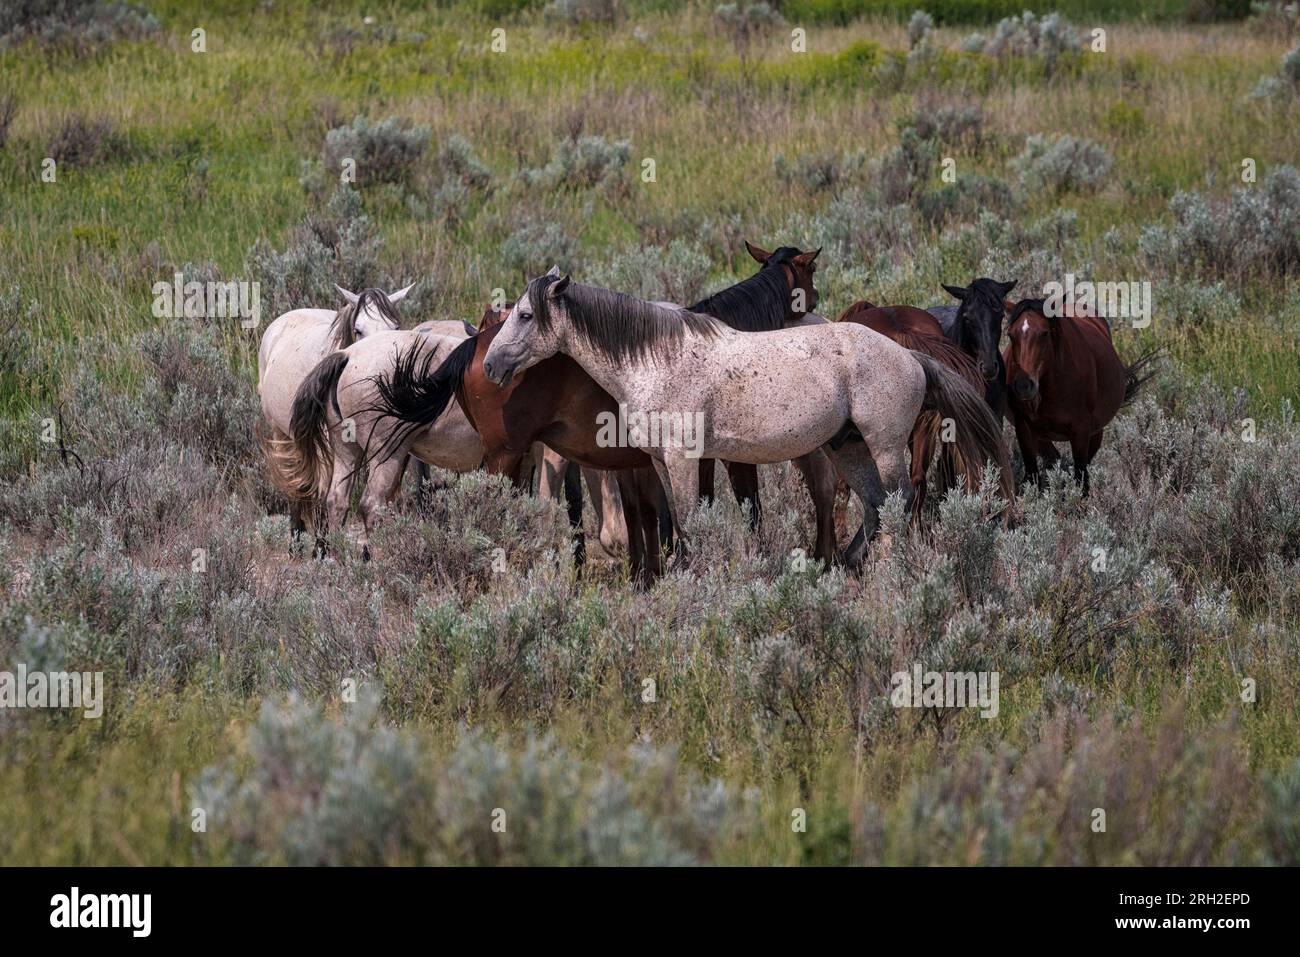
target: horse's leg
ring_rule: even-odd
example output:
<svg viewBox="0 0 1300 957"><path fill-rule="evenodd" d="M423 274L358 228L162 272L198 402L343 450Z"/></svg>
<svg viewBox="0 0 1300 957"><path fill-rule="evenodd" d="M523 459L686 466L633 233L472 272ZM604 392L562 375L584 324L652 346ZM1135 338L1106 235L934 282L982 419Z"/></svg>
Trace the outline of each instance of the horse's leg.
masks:
<svg viewBox="0 0 1300 957"><path fill-rule="evenodd" d="M1060 467L1063 458L1056 446L1053 442L1046 440L1040 440L1038 444L1038 453L1042 460L1044 472Z"/></svg>
<svg viewBox="0 0 1300 957"><path fill-rule="evenodd" d="M619 517L624 507L618 481L615 473L584 468L583 473L589 496L596 515L601 545L612 557L629 544L626 539L626 522Z"/></svg>
<svg viewBox="0 0 1300 957"><path fill-rule="evenodd" d="M847 442L838 450L831 449L829 445L823 447L839 474L864 503L864 522L845 551L842 562L851 569L860 567L869 540L875 535L878 525L878 508L883 504L885 497L877 467L866 444L862 442Z"/></svg>
<svg viewBox="0 0 1300 957"><path fill-rule="evenodd" d="M837 478L833 467L825 454L819 449L796 459L795 463L800 471L813 502L816 519L816 540L812 556L822 561L824 569L833 565L836 540L834 508Z"/></svg>
<svg viewBox="0 0 1300 957"><path fill-rule="evenodd" d="M848 508L852 491L847 482L836 471L833 513L833 520L835 533L834 537L835 541L848 533ZM822 450L823 455L829 455L826 451Z"/></svg>
<svg viewBox="0 0 1300 957"><path fill-rule="evenodd" d="M1013 416L1015 430L1025 469L1025 478L1026 482L1032 481L1041 486L1038 464L1039 443L1037 437L1023 416Z"/></svg>
<svg viewBox="0 0 1300 957"><path fill-rule="evenodd" d="M699 504L699 461L674 451L666 452L663 460L653 459L654 466L666 493L670 511L676 531L679 553L689 554L689 537L685 530L685 520Z"/></svg>
<svg viewBox="0 0 1300 957"><path fill-rule="evenodd" d="M568 462L563 456L540 443L534 443L534 457L539 461L541 472L538 485L538 497L559 499L562 493Z"/></svg>
<svg viewBox="0 0 1300 957"><path fill-rule="evenodd" d="M381 508L391 502L400 488L406 468L406 458L395 456L371 468L367 481L359 502L359 508L363 529L360 537L363 561L370 561L369 537L372 532Z"/></svg>
<svg viewBox="0 0 1300 957"><path fill-rule="evenodd" d="M641 501L638 489L634 470L621 470L614 474L622 502L622 515L626 532L629 575L630 580L636 584L641 584L645 576L646 552L642 531Z"/></svg>
<svg viewBox="0 0 1300 957"><path fill-rule="evenodd" d="M736 500L743 506L747 500L750 504L750 512L749 519L751 531L757 533L761 526L761 507L759 493L757 466L752 464L729 462L725 463Z"/></svg>
<svg viewBox="0 0 1300 957"><path fill-rule="evenodd" d="M1075 483L1081 487L1081 497L1087 497L1089 493L1089 482L1088 467L1101 443L1102 433L1092 435L1082 434L1073 436L1070 442L1073 460L1073 471Z"/></svg>
<svg viewBox="0 0 1300 957"><path fill-rule="evenodd" d="M657 517L658 537L662 548L671 552L675 545L672 512L667 493L656 472L656 485L658 489L654 512ZM651 468L652 472L656 470Z"/></svg>
<svg viewBox="0 0 1300 957"><path fill-rule="evenodd" d="M576 463L570 462L565 469L563 480L563 491L572 534L575 567L581 568L585 562L585 535L583 529L583 506L581 469Z"/></svg>
<svg viewBox="0 0 1300 957"><path fill-rule="evenodd" d="M923 419L917 422L910 437L911 460L911 478L915 491L912 518L913 523L919 526L921 513L927 489L927 472L932 450L931 440L932 431Z"/></svg>
<svg viewBox="0 0 1300 957"><path fill-rule="evenodd" d="M661 537L661 511L667 514L666 497L655 469L647 467L635 470L634 474L641 524L644 554L646 583L651 583L662 575L662 559L663 541ZM671 532L671 521L667 524Z"/></svg>
<svg viewBox="0 0 1300 957"><path fill-rule="evenodd" d="M296 499L290 502L289 510L290 530L290 556L296 556L301 554L305 547L306 529L306 523L304 513L307 507L303 501Z"/></svg>
<svg viewBox="0 0 1300 957"><path fill-rule="evenodd" d="M328 550L325 537L331 530L344 528L356 477L355 470L358 464L363 446L356 442L333 441L334 458L330 489L326 497L323 524L317 526L315 556L324 559Z"/></svg>
<svg viewBox="0 0 1300 957"><path fill-rule="evenodd" d="M715 487L715 459L699 459L698 485L701 501L705 504L712 504Z"/></svg>

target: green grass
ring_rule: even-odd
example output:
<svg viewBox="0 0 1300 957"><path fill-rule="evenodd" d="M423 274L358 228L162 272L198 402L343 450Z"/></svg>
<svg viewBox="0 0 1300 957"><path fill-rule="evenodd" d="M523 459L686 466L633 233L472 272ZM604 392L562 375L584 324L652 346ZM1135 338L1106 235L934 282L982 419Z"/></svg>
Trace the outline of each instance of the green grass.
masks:
<svg viewBox="0 0 1300 957"><path fill-rule="evenodd" d="M1297 753L1294 552L1279 546L1268 563L1211 539L1149 563L1173 569L1179 599L1076 667L1039 659L1004 694L1000 718L859 724L862 689L821 656L834 629L910 642L905 615L869 590L904 559L887 557L832 602L844 619L807 625L813 585L783 578L780 557L800 543L807 505L790 476L781 472L760 558L737 546L717 573L679 573L651 596L633 595L614 569L577 581L567 571L525 569L473 596L412 572L419 603L398 598L383 560L317 568L284 560L280 531L264 535L252 442L235 458L243 472L185 492L184 522L151 541L116 541L119 518L40 489L68 471L38 449L30 424L61 409L81 415L73 441L95 467L156 436L132 436L112 408L86 407L74 387L84 370L122 401L139 402L157 377L137 338L152 327L150 285L187 263L213 263L224 277L240 277L259 237L279 249L323 204L298 182L333 125L394 115L431 127L434 146L460 134L492 171L492 185L453 223L420 211L399 187L361 190L382 238L382 268L399 280L430 277L418 319L478 317L493 287L516 293L520 277L502 259L501 244L524 220L556 221L576 241L577 272L663 234L707 244L712 288L748 271L742 239L778 246L794 216L824 214L837 197L775 176L776 156L884 154L898 145L900 124L935 103L979 104L986 119L981 145L954 149L961 173L1006 180L1028 134L1069 133L1098 141L1116 161L1098 192L1020 196L1011 217L1026 226L1064 207L1078 211L1078 233L1060 253L1065 264L1091 260L1100 276L1155 280L1157 319L1147 332L1117 331L1121 353L1162 346L1173 360L1158 398L1186 437L1232 433L1229 422L1205 423L1188 395L1240 388L1280 457L1296 448L1283 408L1300 396L1300 304L1291 274L1229 277L1241 313L1197 322L1159 310L1163 291L1198 279L1194 267L1146 276L1135 251L1143 227L1170 223L1169 198L1182 189L1226 197L1244 155L1267 169L1300 156L1296 103L1247 100L1259 77L1275 72L1286 42L1234 24L1186 27L1187 4L1080 0L1057 8L1079 26L1107 25L1111 52L1064 59L1050 75L1042 62L956 53L962 36L1024 6L999 0L864 4L851 0L797 0L781 5L791 24L812 23L807 54L791 53L784 30L758 40L745 66L704 5L639 2L615 29L554 27L532 3L500 0L488 8L397 2L367 8L396 38L368 32L348 4L279 5L253 14L244 1L152 3L165 28L157 42L114 43L81 60L27 46L0 52L0 70L20 109L0 158L0 289L40 303L30 322L0 332L20 361L0 361L8 568L0 650L13 655L26 618L75 631L123 688L102 723L41 714L0 719L0 862L97 864L241 862L251 845L198 838L188 827L195 786L206 767L254 777L259 705L297 689L326 714L294 725L307 738L346 719L331 689L341 674L359 673L384 696L382 718L427 764L422 793L437 791L468 728L484 729L520 762L529 732L549 733L574 755L584 789L606 774L638 775L627 748L642 738L672 751L672 776L632 802L666 827L684 829L692 779L719 778L737 803L748 788L759 803L749 827L711 839L697 859L741 863L1067 862L1104 863L1296 860L1275 844L1268 783L1286 774ZM966 282L981 260L956 235L971 217L920 230L909 248L860 237L880 262L819 261L824 313L835 315L856 298L941 303L940 282ZM629 166L609 187L545 192L524 188L515 173L546 165L557 143L573 132L632 142ZM1145 467L1110 458L1090 504L1054 499L1070 535L1128 531L1128 515L1152 495L1173 512L1181 495L1141 485ZM71 113L110 120L121 141L113 154L42 184L39 165L60 122ZM168 562L197 539L229 545L246 564L227 589L200 593ZM1135 813L1101 843L1076 847L1055 826L1091 804L1095 787ZM112 586L99 586L90 569L121 568L128 599L161 580L166 611L123 626ZM886 68L907 61L903 21L919 5L936 15L943 49L927 67ZM237 382L254 383L257 336L222 327L213 338ZM1062 750L1084 738L1127 759L1049 774L1056 734ZM1004 747L1034 758L1017 768L1046 768L1037 805L996 772ZM32 595L51 548L94 539L52 594ZM816 682L755 662L764 639L790 639ZM1202 514L1231 493L1225 439L1195 506ZM485 861L469 849L434 847L375 855L378 860ZM1193 621L1200 600L1228 589L1235 618L1222 628ZM1222 820L1199 829L1205 848L1181 844L1182 801ZM1029 612L998 624L1015 650L1043 640ZM309 787L291 776L262 797L272 819ZM417 806L409 823L442 841L446 808ZM488 639L508 624L534 643L513 659ZM646 674L661 676L664 706L647 710L637 696ZM1268 690L1254 709L1237 697L1243 672ZM929 564L908 584L950 595ZM805 838L790 832L790 808L806 807L812 823ZM511 53L488 53L489 30L505 24ZM1140 532L1157 554L1167 527L1152 519ZM1105 473L1125 480L1131 499L1107 498ZM189 29L206 29L210 53L190 53ZM292 844L268 839L253 849L278 860ZM636 178L644 156L657 159L658 183ZM733 608L749 585L779 592ZM1071 712L1061 676L1088 702ZM1003 845L983 836L1005 824L1016 836ZM974 604L949 596L945 622ZM62 517L43 527L34 516L45 503ZM484 669L516 663L509 685ZM173 425L158 431L181 446L192 438ZM151 526L150 502L124 527ZM350 52L334 33L356 29Z"/></svg>

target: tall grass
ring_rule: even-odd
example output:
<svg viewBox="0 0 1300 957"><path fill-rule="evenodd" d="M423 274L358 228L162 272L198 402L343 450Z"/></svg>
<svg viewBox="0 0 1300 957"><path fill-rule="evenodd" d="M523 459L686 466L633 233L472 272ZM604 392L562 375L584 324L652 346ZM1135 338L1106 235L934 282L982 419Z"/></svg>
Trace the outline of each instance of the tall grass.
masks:
<svg viewBox="0 0 1300 957"><path fill-rule="evenodd" d="M614 25L556 23L533 5L382 5L365 24L342 4L260 7L167 0L149 5L159 30L82 50L26 43L0 50L0 69L19 106L0 154L0 548L0 660L103 670L108 688L103 721L38 712L0 714L0 859L8 863L1295 863L1297 540L1300 307L1289 245L1260 263L1231 254L1268 177L1298 154L1294 102L1248 98L1285 52L1283 39L1236 26L1153 25L1127 19L1131 5L1063 5L1079 29L1105 14L1109 51L1042 58L963 52L964 24L996 21L1001 4L926 4L938 23L924 56L908 56L905 16L836 17L853 6L783 4L788 22L819 22L801 54L781 29L756 38L743 64L706 5L631 3ZM329 562L290 558L284 505L264 480L253 437L257 335L234 322L154 319L151 284L172 275L242 277L326 302L342 269L382 285L422 280L414 318L476 318L495 289L517 293L524 271L551 260L643 295L693 298L750 272L742 241L824 247L817 279L828 315L860 298L931 305L976 274L1019 279L1021 295L1062 273L1153 282L1156 314L1149 330L1115 329L1121 354L1161 345L1171 355L1161 379L1109 429L1084 502L1063 477L1025 497L1016 529L993 526L991 493L930 503L926 532L907 531L896 502L862 576L796 567L790 557L808 544L812 508L791 468L764 469L765 526L757 538L727 497L695 518L693 557L649 591L632 590L619 566L573 567L562 512L482 475L454 478L422 508L403 497L374 535L371 564L339 533ZM890 675L912 664L1002 673L1000 714L892 709ZM340 148L404 156L402 172L335 188ZM1087 143L1087 176L1016 175L1042 158L1025 144ZM42 183L41 160L74 135L89 146ZM1233 199L1243 156L1257 160L1260 192ZM1274 190L1266 216L1292 223L1286 190ZM490 28L505 25L510 56L489 52ZM943 157L957 160L957 184L938 179ZM283 281L290 262L309 262L298 286ZM207 30L208 53L190 52L193 27ZM1105 834L1089 827L1096 807L1112 822Z"/></svg>

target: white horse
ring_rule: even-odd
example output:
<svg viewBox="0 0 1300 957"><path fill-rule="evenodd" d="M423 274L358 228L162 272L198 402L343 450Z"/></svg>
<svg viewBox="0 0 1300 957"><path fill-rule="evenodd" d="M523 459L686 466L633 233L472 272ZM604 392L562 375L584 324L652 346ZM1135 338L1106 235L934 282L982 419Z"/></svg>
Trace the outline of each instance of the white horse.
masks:
<svg viewBox="0 0 1300 957"><path fill-rule="evenodd" d="M560 351L569 355L627 410L627 420L699 428L690 442L663 441L663 434L628 429L628 440L649 453L661 478L678 528L698 501L698 456L757 464L785 461L824 448L865 507L865 522L844 560L859 565L887 493L897 488L910 503L912 493L906 451L910 434L921 408L934 408L955 423L956 442L968 461L994 461L1002 470L1004 489L1009 491L1009 469L999 427L981 397L961 378L934 361L854 323L819 324L773 332L737 332L710 317L571 282L556 269L529 283L485 355L483 369L491 381L506 385L515 374ZM843 441L849 425L856 426L865 442Z"/></svg>
<svg viewBox="0 0 1300 957"><path fill-rule="evenodd" d="M268 461L289 439L294 397L306 377L321 359L335 349L344 348L369 335L398 328L399 320L396 307L413 288L412 284L389 294L377 289L367 289L358 295L336 286L348 304L339 311L314 308L296 309L281 315L269 324L262 337L258 356L259 370L258 389L267 429L260 437ZM291 500L290 513L292 533L295 539L306 529L300 501Z"/></svg>
<svg viewBox="0 0 1300 957"><path fill-rule="evenodd" d="M300 517L309 503L324 507L317 526L317 555L324 553L324 534L343 526L362 465L369 465L359 501L363 560L369 558L369 540L381 508L391 502L400 487L407 464L410 460L454 471L472 471L483 462L483 448L478 435L457 402L433 425L398 437L392 419L381 421L375 407L379 397L373 381L381 375L390 375L398 355L412 351L438 365L476 329L467 323L440 320L423 323L413 329L373 331L344 348L328 353L304 377L294 395L283 441L267 445L267 459L273 482L287 495ZM618 529L622 526L621 507L613 477L585 470L603 547L612 553L619 547ZM567 460L538 443L533 456L542 474L541 494L559 498ZM304 521L296 532L306 530Z"/></svg>
<svg viewBox="0 0 1300 957"><path fill-rule="evenodd" d="M380 422L372 409L378 396L371 378L390 370L398 354L413 348L442 360L466 338L416 330L375 332L322 358L305 377L294 396L286 440L269 449L267 458L273 481L300 508L309 504L324 505L324 515L317 519L317 554L324 554L324 534L343 525L362 464L370 464L358 506L363 526L361 541L363 558L369 559L368 539L381 506L390 502L400 486L408 459L413 456L428 464L456 471L469 471L480 466L483 455L480 437L458 407L431 427L411 433L395 444L391 421Z"/></svg>

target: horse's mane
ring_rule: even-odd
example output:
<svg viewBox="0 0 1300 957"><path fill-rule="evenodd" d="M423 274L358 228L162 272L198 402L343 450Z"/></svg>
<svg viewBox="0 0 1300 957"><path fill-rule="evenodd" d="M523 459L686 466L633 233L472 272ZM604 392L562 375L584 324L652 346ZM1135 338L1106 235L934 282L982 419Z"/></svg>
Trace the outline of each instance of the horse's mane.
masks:
<svg viewBox="0 0 1300 957"><path fill-rule="evenodd" d="M750 332L775 330L783 327L790 290L782 272L776 267L789 263L801 251L793 247L781 247L774 252L756 274L732 286L711 295L689 307L690 312L711 316L740 331Z"/></svg>
<svg viewBox="0 0 1300 957"><path fill-rule="evenodd" d="M978 277L967 286L972 295L962 302L961 306L965 306L967 301L972 298L981 299L991 310L994 315L1000 315L1005 309L1003 296L1000 290L1001 284L988 277ZM958 314L962 314L960 305Z"/></svg>
<svg viewBox="0 0 1300 957"><path fill-rule="evenodd" d="M511 312L513 307L509 305L500 309L496 309L490 305L485 308L483 316L477 329L473 333L486 330L502 324Z"/></svg>
<svg viewBox="0 0 1300 957"><path fill-rule="evenodd" d="M334 349L344 349L357 341L356 321L365 311L367 304L372 304L380 317L392 323L394 329L400 327L400 319L396 307L382 290L368 287L359 294L355 303L350 303L342 309L338 311L331 327L331 337Z"/></svg>
<svg viewBox="0 0 1300 957"><path fill-rule="evenodd" d="M649 302L599 287L570 283L561 294L574 329L584 341L617 362L659 358L671 352L688 333L706 337L718 336L722 327L715 318L678 307ZM558 279L547 274L529 282L528 294L535 320L544 332L551 328L549 288Z"/></svg>

